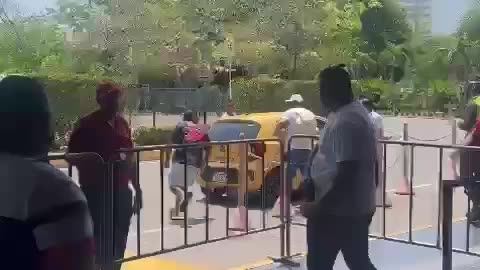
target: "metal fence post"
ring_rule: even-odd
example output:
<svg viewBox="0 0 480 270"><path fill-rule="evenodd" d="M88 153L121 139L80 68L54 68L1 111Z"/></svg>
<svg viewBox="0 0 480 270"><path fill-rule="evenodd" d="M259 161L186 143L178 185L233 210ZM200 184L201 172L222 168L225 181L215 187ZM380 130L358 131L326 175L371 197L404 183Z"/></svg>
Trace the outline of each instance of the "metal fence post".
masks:
<svg viewBox="0 0 480 270"><path fill-rule="evenodd" d="M402 185L401 189L395 192L398 195L413 195L413 191L410 187L408 180L409 164L409 158L408 156L409 154L407 150L408 147L406 145L402 145L402 153L403 157L402 168ZM407 142L409 137L408 134L408 123L403 123L403 138L402 138L404 142Z"/></svg>
<svg viewBox="0 0 480 270"><path fill-rule="evenodd" d="M457 124L456 119L452 118L450 121L451 125L452 139L452 145L456 145L457 143Z"/></svg>
<svg viewBox="0 0 480 270"><path fill-rule="evenodd" d="M444 183L442 190L443 199L442 204L443 208L442 209L442 270L452 270L452 219L453 197L453 189L451 184Z"/></svg>
<svg viewBox="0 0 480 270"><path fill-rule="evenodd" d="M404 145L402 149L403 153L403 175L406 179L408 175L408 156L407 147L405 146ZM408 123L403 123L403 141L407 142L408 140Z"/></svg>
<svg viewBox="0 0 480 270"><path fill-rule="evenodd" d="M156 127L156 113L155 109L152 109L152 126L155 127Z"/></svg>
<svg viewBox="0 0 480 270"><path fill-rule="evenodd" d="M239 161L238 188L237 192L238 196L238 215L236 219L235 226L237 230L244 232L248 232L249 227L248 220L248 211L246 203L246 196L248 195L247 184L248 180L247 163L246 157L248 153L246 150L247 144L245 143L238 144L239 152ZM245 136L243 132L239 135L240 140L245 140Z"/></svg>

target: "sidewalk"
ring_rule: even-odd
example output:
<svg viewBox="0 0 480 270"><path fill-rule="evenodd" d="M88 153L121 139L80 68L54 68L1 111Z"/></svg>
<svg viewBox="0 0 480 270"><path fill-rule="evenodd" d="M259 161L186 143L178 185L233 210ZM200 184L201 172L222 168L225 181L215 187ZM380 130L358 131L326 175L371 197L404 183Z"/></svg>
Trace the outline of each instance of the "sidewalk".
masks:
<svg viewBox="0 0 480 270"><path fill-rule="evenodd" d="M396 270L400 269L419 270L439 270L442 266L441 250L436 249L404 244L385 240L374 240L372 239L370 243L370 252L372 260L377 269L386 270ZM454 269L459 270L480 270L480 257L472 256L454 253L453 260ZM460 221L453 224L453 248L465 249L466 243L466 226L465 221ZM412 240L431 244L435 243L437 231L435 227L414 232ZM480 229L470 228L470 252L480 252ZM267 265L250 268L246 267L241 270L274 270L287 269L285 266L271 263ZM349 270L344 262L341 254L339 254L334 269L337 270ZM301 264L301 267L293 268L294 267L287 268L294 270L306 270L305 260L305 256L300 256L294 259ZM399 239L408 239L408 233L397 237Z"/></svg>

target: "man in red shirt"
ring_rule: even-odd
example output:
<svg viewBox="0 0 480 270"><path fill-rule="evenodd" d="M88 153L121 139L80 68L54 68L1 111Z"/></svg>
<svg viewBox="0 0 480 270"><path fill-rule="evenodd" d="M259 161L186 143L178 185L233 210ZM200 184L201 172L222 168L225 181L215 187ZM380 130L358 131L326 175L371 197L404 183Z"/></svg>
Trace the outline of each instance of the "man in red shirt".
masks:
<svg viewBox="0 0 480 270"><path fill-rule="evenodd" d="M134 187L137 198L136 202L141 202L141 190L134 178L131 155L119 153L120 149L132 148L133 144L130 127L127 122L120 114L124 101L124 95L121 88L110 82L98 84L96 100L99 105L99 109L79 121L71 136L68 149L72 153L92 152L98 154L107 162L113 162L113 177L105 180L105 168L83 162L76 165L79 172L79 183L86 196L94 224L94 231L96 242L98 263L102 264L112 259L122 259L125 252L131 218L134 212L140 209L140 205L133 206L132 186ZM114 206L108 204L111 200L111 194L114 198ZM122 264L117 264L114 269L120 269ZM113 221L107 218L113 215Z"/></svg>

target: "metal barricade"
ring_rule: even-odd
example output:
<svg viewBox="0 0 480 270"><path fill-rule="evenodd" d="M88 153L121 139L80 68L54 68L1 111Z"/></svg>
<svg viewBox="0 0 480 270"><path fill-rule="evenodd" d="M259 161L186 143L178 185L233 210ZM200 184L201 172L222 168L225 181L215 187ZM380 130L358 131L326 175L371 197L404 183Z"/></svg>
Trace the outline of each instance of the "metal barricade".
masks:
<svg viewBox="0 0 480 270"><path fill-rule="evenodd" d="M159 155L158 169L160 173L160 242L160 249L144 253L142 246L142 210L138 208L135 220L137 237L136 241L137 253L130 258L118 258L114 253L115 211L107 211L104 215L100 246L105 261L101 263L104 269L113 269L120 264L162 254L246 235L280 229L280 257L291 257L291 245L292 241L291 226L306 226L305 223L293 221L290 209L292 193L292 185L286 178L285 170L289 168L283 154L285 150L282 142L277 139L267 139L263 140L240 140L225 142L215 142L196 144L151 146L120 150L119 154L130 156L135 160L134 165L136 185L143 187L140 158L143 152L157 151ZM373 238L438 249L442 249L443 270L452 270L452 253L459 253L476 256L480 254L472 251L470 244L470 220L467 218L465 234L465 249L454 248L452 244L453 197L454 188L480 182L471 177L465 180L465 171L472 176L478 177L479 173L475 173L475 161L469 153L461 162L462 181L445 178L444 168L445 150L457 150L463 153L470 151L480 153L480 147L472 147L400 141L379 141L383 146L383 174L382 180L383 206L380 210L381 231L380 235L370 234ZM224 147L226 180L227 187L232 177L229 173L231 168L237 169L237 183L231 185L237 189L246 191L241 199L247 209L243 227L247 229L240 233L232 234L229 219L231 212L230 207L225 207L225 235L220 237L211 237L210 232L211 199L210 182L206 180L205 209L205 236L203 241L189 242L188 205L185 209L183 223L184 244L171 248L165 246L165 181L166 183L164 152L174 149L188 150L197 149L209 152L212 147ZM414 197L415 167L416 163L415 150L429 148L438 150L438 175L435 180L438 192L435 204L437 210L436 229L434 242L417 241L414 236ZM387 190L387 175L388 171L387 160L389 152L388 146L396 146L409 149L410 156L409 165L407 225L406 237L402 239L388 234L385 201ZM68 175L73 176L72 166L86 160L103 168L103 174L99 179L104 179L106 194L103 202L104 208L113 210L115 201L114 185L117 177L115 173L119 161L104 162L98 154L90 153L81 154L49 155L48 161L66 160L68 165ZM267 200L270 190L266 190L266 167L271 168L272 164L267 164L265 155L268 151L276 151L280 154L277 163L279 170L280 224L269 226L266 221ZM248 212L249 202L249 166L253 166L252 160L261 160L260 168L261 178L261 228L255 229L249 228L249 216ZM293 139L311 139L312 149L319 136L294 136L288 140L286 157L289 163ZM188 185L187 180L188 169L186 159L183 163L184 194L186 194ZM470 194L467 193L467 216L471 213ZM265 150L257 153L252 152L252 146ZM140 205L140 198L136 197L136 207ZM244 186L240 178L245 177ZM235 147L238 152L230 151ZM211 161L207 159L207 165ZM395 211L395 205L391 208Z"/></svg>
<svg viewBox="0 0 480 270"><path fill-rule="evenodd" d="M108 261L113 257L113 251L112 246L108 244L112 242L113 237L108 229L110 227L109 222L113 220L108 211L103 211L110 208L111 202L111 184L108 180L111 173L108 168L102 157L96 153L67 153L65 154L49 154L46 161L59 169L67 169L66 173L70 178L78 180L78 184L84 193L87 199L92 218L102 219L100 223L94 226L96 242L97 258L97 264L104 269L110 269ZM92 209L93 203L87 189L89 188L80 182L80 172L74 176L74 167L84 172L88 171L88 176L95 179L88 179L93 184L97 185L99 189L105 191L99 199L99 209ZM92 210L100 211L100 214L95 216Z"/></svg>
<svg viewBox="0 0 480 270"><path fill-rule="evenodd" d="M465 237L465 247L461 249L453 247L452 235L457 236L452 232L454 201L454 189L458 187L470 187L474 184L480 185L480 153L474 158L472 152L480 152L480 147L474 147L455 145L447 145L427 143L420 143L404 141L394 141L382 140L378 142L383 145L382 178L383 183L382 188L382 206L380 210L381 231L380 235L370 234L370 237L378 239L442 250L443 270L452 270L452 258L454 253L458 253L480 257L480 253L474 252L471 249L470 239L471 231L471 220L469 220L471 205L471 195L467 192L467 212L465 235L459 237ZM433 242L418 241L414 236L414 225L415 168L416 162L415 155L415 151L421 149L434 149L438 150L438 160L435 161L438 165L436 181L437 191L436 193L437 199L434 203L437 210L436 217L436 224L432 224L432 228L436 227L435 238ZM410 150L404 152L409 154L408 165L408 203L407 224L408 230L405 232L406 236L404 239L387 234L387 209L385 201L387 194L387 175L389 168L387 165L388 152L388 146L396 146ZM446 157L445 150L463 152L463 157L460 165L461 175L463 174L462 180L449 179L445 174L444 163ZM293 222L289 212L291 193L291 186L286 179L286 210L285 214L286 218L286 255L290 257L291 251L291 241L290 226L306 226L306 224L301 222ZM291 141L300 138L307 138L311 139L313 144L315 140L319 140L317 136L294 136L289 140L287 155L291 152ZM480 196L480 188L478 188L479 193L476 195ZM291 160L287 157L287 163ZM395 205L391 208L395 211Z"/></svg>
<svg viewBox="0 0 480 270"><path fill-rule="evenodd" d="M137 214L135 219L137 234L137 239L136 243L137 251L135 255L127 258L113 260L116 265L158 255L220 241L235 237L275 230L280 230L280 256L285 256L285 231L287 222L283 214L280 217L280 224L269 226L266 221L266 215L268 191L266 187L266 168L274 165L280 168L285 168L283 155L279 155L277 160L266 163L265 154L277 151L283 154L284 144L278 139L254 139L250 140L240 140L221 142L213 142L192 144L148 146L120 150L119 154L130 156L135 160L134 166L137 184L140 188L144 185L141 170L141 153L155 151L159 153L158 169L160 173L160 213L160 246L158 250L144 252L142 246L142 216L144 212L140 209L136 209ZM211 206L210 199L212 195L210 191L210 181L205 181L205 215L204 219L205 227L204 240L192 243L189 239L189 204L187 203L183 213L183 244L176 247L165 247L165 240L165 196L167 191L165 187L166 182L164 152L172 150L194 151L196 149L209 153L214 146L224 149L225 157L226 186L230 185L230 178L235 178L230 173L231 169L237 170L237 183L231 184L235 189L248 191L238 201L244 201L244 205L247 209L245 218L244 231L232 234L229 218L231 214L230 206L225 207L225 235L220 237L211 237L210 232L210 211ZM249 191L250 177L255 177L256 173L261 173L261 215L261 228L255 229L249 228L249 216L248 212L249 202ZM184 155L183 165L183 193L186 199L188 192L187 178L189 173L187 155ZM285 194L284 169L280 169L278 177L279 183L279 193L282 207L284 198L281 194ZM260 169L251 176L251 171L248 167L253 164L254 160L261 160ZM115 162L109 162L110 171L109 176L111 182L116 181L112 173ZM235 164L231 164L232 160L231 155L233 146L237 151L238 156L234 158ZM264 149L258 153L253 153L252 148ZM205 166L209 166L208 153ZM152 207L146 203L143 207ZM239 178L245 177L244 182ZM136 206L141 202L136 201ZM284 214L284 208L280 211ZM235 161L240 160L240 164Z"/></svg>

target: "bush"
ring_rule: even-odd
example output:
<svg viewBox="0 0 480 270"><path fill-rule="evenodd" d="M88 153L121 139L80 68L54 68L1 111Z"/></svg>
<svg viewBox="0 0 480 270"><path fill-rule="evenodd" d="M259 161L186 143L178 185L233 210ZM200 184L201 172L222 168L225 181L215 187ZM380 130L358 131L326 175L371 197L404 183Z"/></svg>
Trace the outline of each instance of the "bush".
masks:
<svg viewBox="0 0 480 270"><path fill-rule="evenodd" d="M171 139L173 131L176 126L164 126L162 127L157 127L151 128L141 127L136 130L133 135L134 142L139 146L156 145L160 145L167 144L171 143Z"/></svg>
<svg viewBox="0 0 480 270"><path fill-rule="evenodd" d="M71 129L74 123L82 116L93 111L97 106L95 98L95 88L99 81L106 79L107 78L96 78L84 75L66 74L57 74L53 75L32 75L37 79L44 84L48 96L53 113L55 124L55 130L60 137L63 137L67 131Z"/></svg>
<svg viewBox="0 0 480 270"><path fill-rule="evenodd" d="M280 79L276 79L257 77L258 78L236 80L233 84L232 88L234 101L239 112L254 112L283 111L289 108L285 102L292 94L297 93L302 95L305 101L305 107L317 113L322 113L317 81L312 80L304 81L288 81Z"/></svg>
<svg viewBox="0 0 480 270"><path fill-rule="evenodd" d="M377 79L378 80L364 80L356 81L355 85L357 89L355 91L357 95L363 95L369 98L374 100L376 96L380 98L379 99L376 105L378 109L390 109L393 102L398 108L400 96L396 94L399 88L391 84L391 82Z"/></svg>

